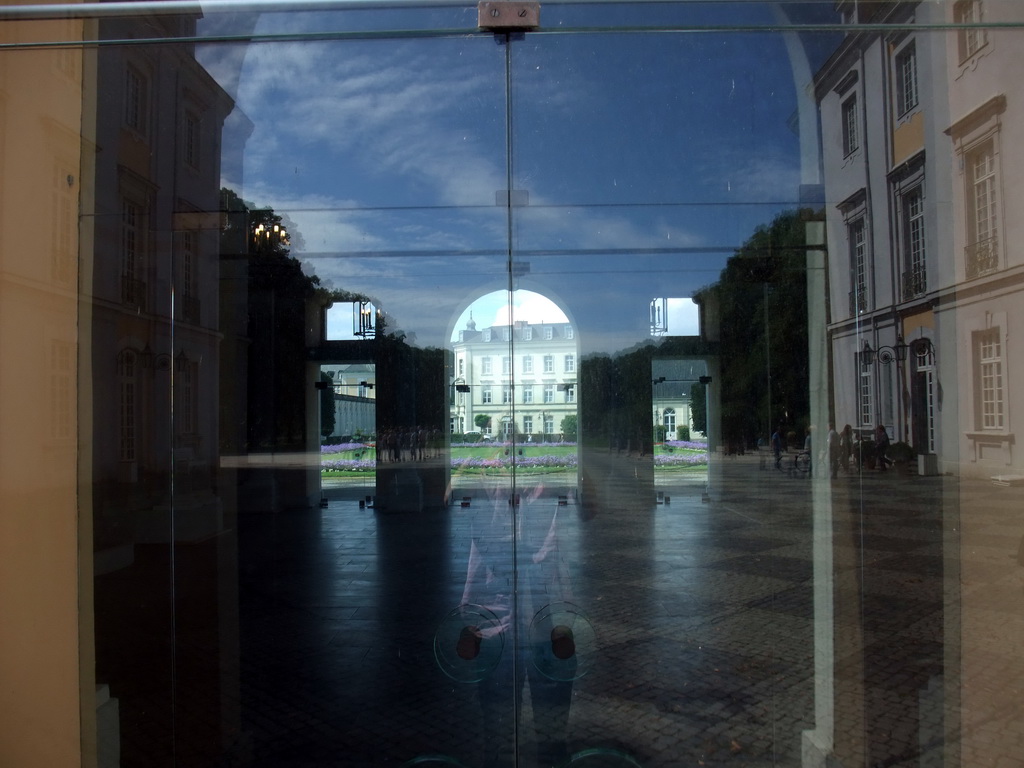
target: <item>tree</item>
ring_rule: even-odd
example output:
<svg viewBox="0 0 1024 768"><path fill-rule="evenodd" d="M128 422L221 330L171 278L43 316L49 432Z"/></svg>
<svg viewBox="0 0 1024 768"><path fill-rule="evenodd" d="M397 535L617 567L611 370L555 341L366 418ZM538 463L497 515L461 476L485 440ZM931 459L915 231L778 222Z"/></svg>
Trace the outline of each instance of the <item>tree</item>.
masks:
<svg viewBox="0 0 1024 768"><path fill-rule="evenodd" d="M563 439L569 441L575 441L577 437L578 427L578 418L576 414L568 414L560 421L560 429L563 435Z"/></svg>
<svg viewBox="0 0 1024 768"><path fill-rule="evenodd" d="M475 415L474 420L475 425L482 431L486 431L491 425L491 416L483 413Z"/></svg>
<svg viewBox="0 0 1024 768"><path fill-rule="evenodd" d="M690 396L691 417L694 431L707 435L707 430L706 392L705 389L706 385L696 382L691 385Z"/></svg>
<svg viewBox="0 0 1024 768"><path fill-rule="evenodd" d="M321 370L320 381L327 385L320 390L320 414L321 424L320 431L323 438L329 437L334 431L336 424L334 397L333 379Z"/></svg>
<svg viewBox="0 0 1024 768"><path fill-rule="evenodd" d="M717 304L720 321L720 420L725 444L752 445L759 436L766 436L787 413L793 420L809 413L805 224L809 211L791 211L779 215L769 225L759 227L729 260L717 283L701 292L701 300ZM700 428L698 418L706 419L706 414L699 414L694 407L695 428ZM695 392L692 401L695 406L704 399Z"/></svg>

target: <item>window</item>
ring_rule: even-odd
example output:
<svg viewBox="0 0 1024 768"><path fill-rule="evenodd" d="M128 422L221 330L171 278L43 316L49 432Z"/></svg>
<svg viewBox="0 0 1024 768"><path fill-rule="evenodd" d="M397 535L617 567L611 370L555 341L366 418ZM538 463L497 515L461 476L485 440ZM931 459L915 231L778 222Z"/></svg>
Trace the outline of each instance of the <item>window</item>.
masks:
<svg viewBox="0 0 1024 768"><path fill-rule="evenodd" d="M858 132L858 120L856 94L846 100L842 105L842 117L843 145L844 155L848 156L858 149L859 145Z"/></svg>
<svg viewBox="0 0 1024 768"><path fill-rule="evenodd" d="M136 431L137 427L136 412L136 384L135 380L137 363L137 358L135 352L127 350L120 355L119 364L120 389L119 396L120 425L119 438L119 445L120 461L136 461Z"/></svg>
<svg viewBox="0 0 1024 768"><path fill-rule="evenodd" d="M524 374L533 374L533 361L532 356L528 355L523 356L522 363L523 368L522 369Z"/></svg>
<svg viewBox="0 0 1024 768"><path fill-rule="evenodd" d="M200 305L197 293L197 258L196 249L197 233L189 231L181 233L179 289L181 294L181 317L186 321L196 324L200 323Z"/></svg>
<svg viewBox="0 0 1024 768"><path fill-rule="evenodd" d="M459 358L457 363L458 367L458 377L465 377L465 358Z"/></svg>
<svg viewBox="0 0 1024 768"><path fill-rule="evenodd" d="M522 387L523 399L523 404L530 404L534 402L534 393L532 385L526 385Z"/></svg>
<svg viewBox="0 0 1024 768"><path fill-rule="evenodd" d="M533 329L527 326L523 328L522 336L523 340L529 341L532 340L533 333Z"/></svg>
<svg viewBox="0 0 1024 768"><path fill-rule="evenodd" d="M481 402L485 404L490 404L492 401L492 394L490 386L485 386L481 388Z"/></svg>
<svg viewBox="0 0 1024 768"><path fill-rule="evenodd" d="M545 403L554 403L555 384L544 384L543 401Z"/></svg>
<svg viewBox="0 0 1024 768"><path fill-rule="evenodd" d="M902 50L896 57L896 84L897 116L905 115L918 105L917 75L916 64L916 49L912 42Z"/></svg>
<svg viewBox="0 0 1024 768"><path fill-rule="evenodd" d="M492 375L492 361L490 357L483 357L481 362L483 375Z"/></svg>
<svg viewBox="0 0 1024 768"><path fill-rule="evenodd" d="M122 302L138 308L145 308L145 283L143 279L143 261L145 237L144 232L144 219L142 207L132 200L124 199L122 203L121 234L122 294Z"/></svg>
<svg viewBox="0 0 1024 768"><path fill-rule="evenodd" d="M860 369L859 400L859 418L861 427L873 427L872 393L872 382L870 365L866 364L862 364Z"/></svg>
<svg viewBox="0 0 1024 768"><path fill-rule="evenodd" d="M511 330L507 325L501 329L501 337L503 341L510 341L510 336Z"/></svg>
<svg viewBox="0 0 1024 768"><path fill-rule="evenodd" d="M902 196L903 242L905 258L905 267L903 283L903 296L904 300L924 294L927 287L926 278L924 212L922 188L918 186Z"/></svg>
<svg viewBox="0 0 1024 768"><path fill-rule="evenodd" d="M513 402L513 391L511 386L505 385L502 389L502 404L509 404Z"/></svg>
<svg viewBox="0 0 1024 768"><path fill-rule="evenodd" d="M486 343L491 341L492 332L490 328L488 328L483 330L483 339Z"/></svg>
<svg viewBox="0 0 1024 768"><path fill-rule="evenodd" d="M958 43L960 62L965 61L974 55L988 43L986 30L980 27L984 20L983 15L983 5L981 0L963 0L954 6L954 20L957 25L964 27L958 30Z"/></svg>
<svg viewBox="0 0 1024 768"><path fill-rule="evenodd" d="M977 416L979 428L983 430L1003 430L1005 425L1004 408L1004 390L1002 348L999 328L992 328L976 335L976 345L977 372L979 393L978 404L979 411Z"/></svg>
<svg viewBox="0 0 1024 768"><path fill-rule="evenodd" d="M502 372L505 376L511 374L511 358L505 355L502 359Z"/></svg>
<svg viewBox="0 0 1024 768"><path fill-rule="evenodd" d="M999 265L999 256L997 232L998 220L998 192L994 141L989 139L967 154L965 171L968 175L968 197L967 201L968 227L968 239L966 255L966 274L969 279L997 269Z"/></svg>
<svg viewBox="0 0 1024 768"><path fill-rule="evenodd" d="M574 339L574 328L570 325L566 325L564 329L565 339Z"/></svg>
<svg viewBox="0 0 1024 768"><path fill-rule="evenodd" d="M567 386L565 390L565 403L574 403L576 399L575 396L575 386Z"/></svg>
<svg viewBox="0 0 1024 768"><path fill-rule="evenodd" d="M543 332L543 338L546 340L551 340L553 337L553 328L550 326L545 326Z"/></svg>
<svg viewBox="0 0 1024 768"><path fill-rule="evenodd" d="M133 67L128 67L126 71L125 86L124 121L126 126L141 134L145 134L147 130L148 90L148 84L141 72Z"/></svg>
<svg viewBox="0 0 1024 768"><path fill-rule="evenodd" d="M528 434L533 432L533 417L529 415L523 416L523 431Z"/></svg>
<svg viewBox="0 0 1024 768"><path fill-rule="evenodd" d="M571 372L575 372L575 358L574 354L568 354L564 356L564 372L570 373Z"/></svg>
<svg viewBox="0 0 1024 768"><path fill-rule="evenodd" d="M867 310L867 275L866 230L864 218L860 218L848 223L848 237L850 253L851 269L850 311L853 316L862 313Z"/></svg>
<svg viewBox="0 0 1024 768"><path fill-rule="evenodd" d="M554 430L554 419L553 415L545 414L543 424L544 434L549 435L553 434Z"/></svg>
<svg viewBox="0 0 1024 768"><path fill-rule="evenodd" d="M674 409L670 408L666 408L663 415L663 421L665 429L665 440L674 440L676 437L676 417Z"/></svg>
<svg viewBox="0 0 1024 768"><path fill-rule="evenodd" d="M174 416L176 424L178 435L191 435L195 433L196 413L196 380L198 372L196 363L184 359L176 371L174 384L175 392L175 409Z"/></svg>
<svg viewBox="0 0 1024 768"><path fill-rule="evenodd" d="M543 358L543 373L553 373L554 369L553 362L553 355L545 355Z"/></svg>
<svg viewBox="0 0 1024 768"><path fill-rule="evenodd" d="M190 167L194 169L198 169L200 165L200 132L201 126L200 117L195 113L190 111L185 114L183 133L183 158L185 163Z"/></svg>

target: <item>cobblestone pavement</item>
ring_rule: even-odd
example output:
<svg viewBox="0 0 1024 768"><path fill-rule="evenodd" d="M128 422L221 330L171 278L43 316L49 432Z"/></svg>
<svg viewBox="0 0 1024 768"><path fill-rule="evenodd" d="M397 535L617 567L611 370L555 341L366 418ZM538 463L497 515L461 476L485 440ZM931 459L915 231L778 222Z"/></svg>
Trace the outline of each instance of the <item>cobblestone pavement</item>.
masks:
<svg viewBox="0 0 1024 768"><path fill-rule="evenodd" d="M594 640L577 648L586 674L572 682L565 744L548 745L553 710L540 710L533 675L499 689L496 718L484 714L482 683L456 681L442 671L432 643L442 621L462 601L474 519L509 507L499 488L469 490L473 502L443 512L382 514L357 503L369 490L355 485L332 488L327 508L240 519L241 686L242 732L233 764L282 767L401 765L420 756L420 765L550 765L575 753L578 766L800 765L804 731L822 726L833 736L839 765L1021 765L1020 579L1015 550L1022 534L1020 490L895 474L842 475L834 481L793 477L761 467L755 456L721 458L710 480L694 475L657 475L659 498L629 498L629 486L607 497L626 500L583 516L572 497L561 507L552 481L536 499L523 487L522 519L557 517L557 555L569 577L568 591L545 596L552 602L570 600L594 628ZM830 551L832 590L824 590L832 616L816 626L813 516L831 507L831 532L817 552ZM815 722L815 631L829 638L834 701L829 723ZM503 652L528 665L510 642ZM818 695L829 693L819 674Z"/></svg>

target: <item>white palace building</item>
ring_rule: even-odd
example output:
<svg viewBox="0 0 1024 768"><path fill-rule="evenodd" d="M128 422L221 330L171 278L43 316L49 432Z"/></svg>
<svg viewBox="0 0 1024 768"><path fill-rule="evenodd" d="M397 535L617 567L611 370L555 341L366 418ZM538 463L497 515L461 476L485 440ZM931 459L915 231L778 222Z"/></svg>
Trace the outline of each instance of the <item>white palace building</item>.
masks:
<svg viewBox="0 0 1024 768"><path fill-rule="evenodd" d="M453 377L450 423L452 434L477 431L487 435L508 437L513 434L540 439L557 439L562 432L562 420L567 416L576 414L578 347L573 325L567 322L533 323L522 321L478 329L472 315L454 342ZM481 427L476 423L479 415L490 416L490 422Z"/></svg>

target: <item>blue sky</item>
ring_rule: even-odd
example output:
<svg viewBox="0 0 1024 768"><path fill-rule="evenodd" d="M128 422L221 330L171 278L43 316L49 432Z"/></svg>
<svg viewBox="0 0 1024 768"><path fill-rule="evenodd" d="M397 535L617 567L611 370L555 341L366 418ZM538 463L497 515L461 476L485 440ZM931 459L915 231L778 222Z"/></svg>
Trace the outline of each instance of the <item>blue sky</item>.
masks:
<svg viewBox="0 0 1024 768"><path fill-rule="evenodd" d="M774 32L704 32L689 33L528 34L511 48L511 164L506 149L505 47L488 34L453 38L282 42L206 48L200 58L218 79L235 89L238 107L253 127L244 145L224 146L242 162L225 164L225 182L246 199L286 215L302 237L295 254L327 283L374 297L420 344L442 343L455 320L476 296L509 286L506 268L510 241L514 260L529 264L517 285L552 296L592 334L585 347L610 352L646 334L649 301L656 296L683 297L714 281L728 255L761 224L795 205L800 179L799 138L792 128L797 94L782 36ZM342 26L340 15L279 14L260 17L255 31L299 33ZM689 13L700 23L738 22L743 12L762 25L772 18L760 5L690 4ZM514 208L510 224L504 207L494 205L511 167L514 189L528 193L528 206ZM541 17L572 22L581 9L566 6ZM605 7L610 19L629 10ZM662 15L682 12L674 6L656 9Z"/></svg>

